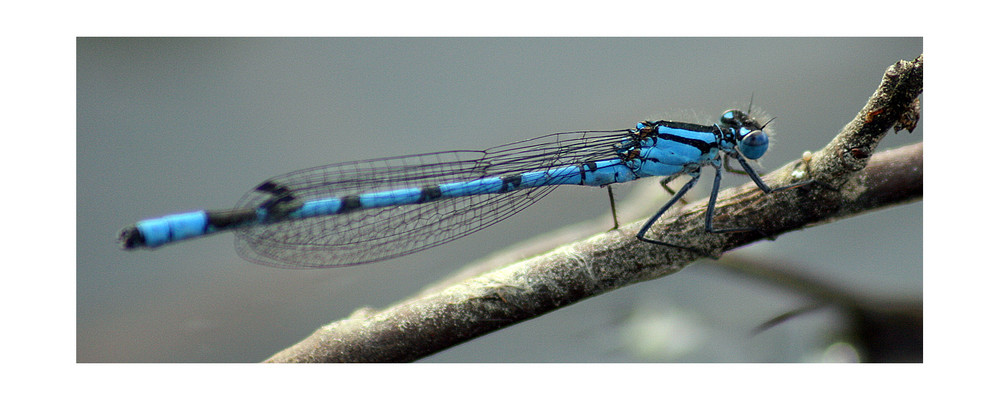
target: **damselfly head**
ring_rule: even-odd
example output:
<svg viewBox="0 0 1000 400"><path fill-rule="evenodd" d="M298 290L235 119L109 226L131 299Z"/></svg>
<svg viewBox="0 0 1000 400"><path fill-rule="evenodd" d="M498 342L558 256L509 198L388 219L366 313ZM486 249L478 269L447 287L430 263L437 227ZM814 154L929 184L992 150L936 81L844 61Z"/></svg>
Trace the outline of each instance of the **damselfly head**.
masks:
<svg viewBox="0 0 1000 400"><path fill-rule="evenodd" d="M768 136L762 130L769 122L762 124L752 117L746 112L736 109L725 111L720 118L721 126L724 129L730 129L735 135L735 139L737 140L740 153L748 159L757 159L763 156L766 152L768 148L769 140Z"/></svg>

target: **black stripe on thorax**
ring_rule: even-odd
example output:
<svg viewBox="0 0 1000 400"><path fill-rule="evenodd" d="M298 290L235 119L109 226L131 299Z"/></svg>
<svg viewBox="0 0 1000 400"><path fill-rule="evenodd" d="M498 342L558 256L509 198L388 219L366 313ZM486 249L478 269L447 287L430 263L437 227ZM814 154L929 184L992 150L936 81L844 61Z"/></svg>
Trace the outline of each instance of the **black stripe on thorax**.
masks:
<svg viewBox="0 0 1000 400"><path fill-rule="evenodd" d="M667 140L687 145L698 149L702 154L706 154L713 148L717 148L719 143L713 142L706 142L702 140L693 139L671 134L658 134L658 139Z"/></svg>

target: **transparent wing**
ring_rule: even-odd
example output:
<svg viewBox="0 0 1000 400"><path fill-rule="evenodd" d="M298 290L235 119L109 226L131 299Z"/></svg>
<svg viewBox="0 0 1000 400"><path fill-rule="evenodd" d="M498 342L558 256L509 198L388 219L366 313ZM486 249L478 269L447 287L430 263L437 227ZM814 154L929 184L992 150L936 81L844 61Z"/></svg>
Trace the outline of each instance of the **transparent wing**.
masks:
<svg viewBox="0 0 1000 400"><path fill-rule="evenodd" d="M359 210L347 213L240 228L236 233L238 250L241 256L256 263L286 268L317 268L343 266L379 261L410 254L454 240L495 224L531 205L553 190L556 186L542 186L505 193L472 195L411 205ZM613 131L584 131L552 134L479 151L453 151L335 164L302 170L275 177L268 181L287 187L295 197L304 201L471 180L494 176L503 176L589 162L616 158L615 146L626 137L628 130ZM252 190L239 201L237 208L255 208L272 197L268 194Z"/></svg>

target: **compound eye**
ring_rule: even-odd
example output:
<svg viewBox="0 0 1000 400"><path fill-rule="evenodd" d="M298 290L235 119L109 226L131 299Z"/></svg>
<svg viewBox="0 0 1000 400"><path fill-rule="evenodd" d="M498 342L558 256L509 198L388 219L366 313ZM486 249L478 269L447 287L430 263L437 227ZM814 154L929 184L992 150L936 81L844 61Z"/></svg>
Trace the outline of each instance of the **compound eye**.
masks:
<svg viewBox="0 0 1000 400"><path fill-rule="evenodd" d="M741 138L739 144L739 148L744 157L751 159L757 159L764 155L768 148L769 140L766 134L760 130L754 130Z"/></svg>

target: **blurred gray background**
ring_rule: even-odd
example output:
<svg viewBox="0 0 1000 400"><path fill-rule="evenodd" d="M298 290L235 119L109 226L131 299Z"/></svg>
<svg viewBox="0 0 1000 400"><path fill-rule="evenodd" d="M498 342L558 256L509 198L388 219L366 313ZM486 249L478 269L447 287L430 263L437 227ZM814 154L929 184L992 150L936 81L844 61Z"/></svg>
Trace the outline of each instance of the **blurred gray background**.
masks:
<svg viewBox="0 0 1000 400"><path fill-rule="evenodd" d="M772 147L760 164L765 173L823 145L858 112L890 64L922 54L921 38L554 38L534 38L124 39L78 39L77 361L82 362L257 362L298 341L322 325L364 306L380 308L409 296L471 262L557 228L599 218L610 228L606 193L599 188L563 187L527 210L487 230L422 253L376 264L325 270L281 270L248 263L236 256L229 233L149 251L125 252L116 247L117 232L138 220L181 211L230 208L246 190L274 175L328 163L443 150L478 149L558 131L629 128L642 119L663 118L710 124L725 108L745 108L752 94L755 108L776 117ZM705 260L676 274L600 296L453 348L426 359L441 362L813 361L838 359L830 347L844 320L831 308L813 312L755 336L749 331L769 318L807 304L801 297L724 272ZM742 256L779 261L865 295L897 299L922 299L922 204L918 202L784 235L734 252ZM913 133L889 134L879 150L922 141L922 128ZM617 190L624 202L646 184L635 182ZM726 175L725 187L746 183L746 177ZM701 182L692 200L706 193L711 180ZM654 207L669 197L654 191ZM632 210L633 219L650 214Z"/></svg>

